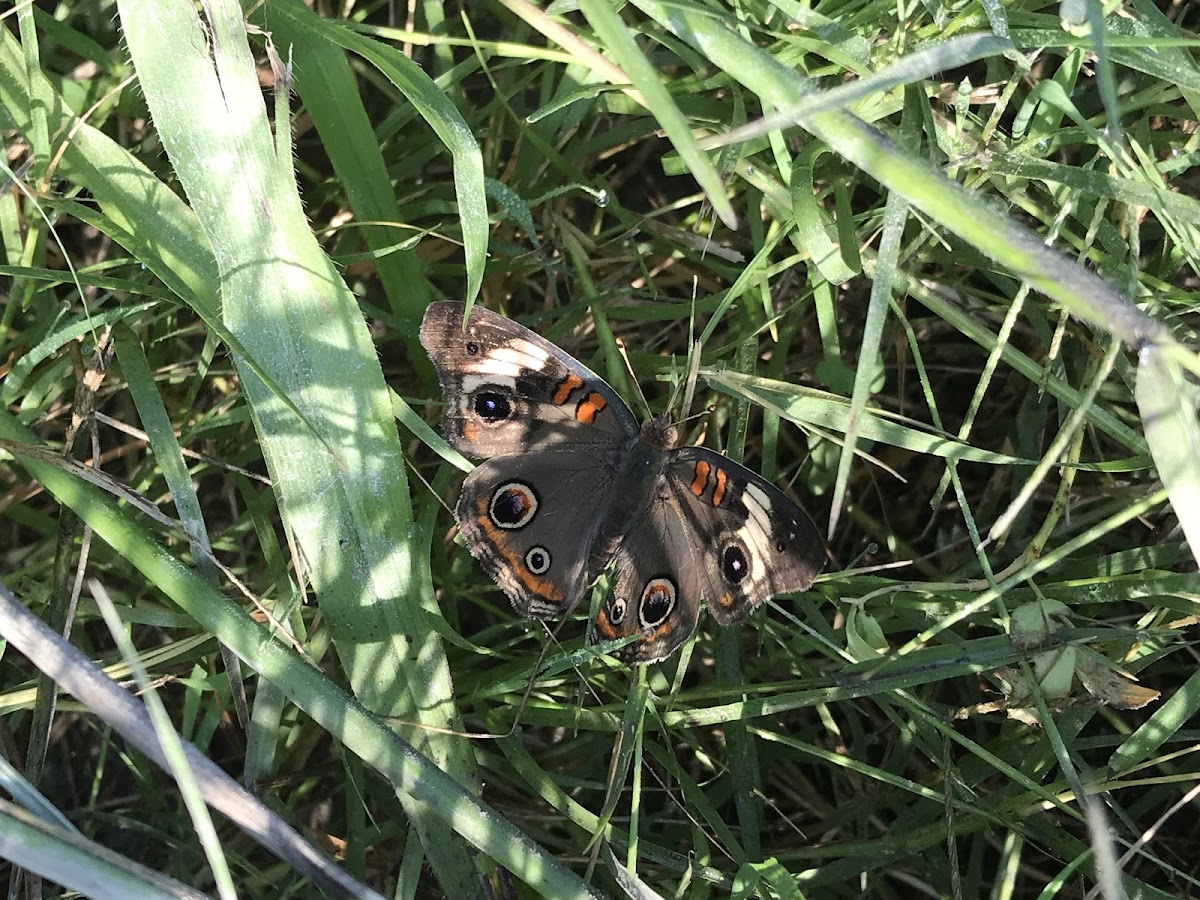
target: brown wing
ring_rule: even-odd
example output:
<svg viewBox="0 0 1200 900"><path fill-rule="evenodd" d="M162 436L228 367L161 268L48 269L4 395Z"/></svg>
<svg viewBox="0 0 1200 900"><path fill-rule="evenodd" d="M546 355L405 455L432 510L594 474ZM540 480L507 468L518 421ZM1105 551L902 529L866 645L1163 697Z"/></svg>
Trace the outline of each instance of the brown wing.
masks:
<svg viewBox="0 0 1200 900"><path fill-rule="evenodd" d="M585 449L631 441L638 435L638 424L625 403L601 378L555 345L508 318L475 305L463 328L465 305L455 300L432 303L426 310L419 336L437 371L447 406L443 421L443 436L462 453L479 458L566 447Z"/></svg>
<svg viewBox="0 0 1200 900"><path fill-rule="evenodd" d="M561 450L498 457L481 463L465 480L456 510L457 521L470 551L506 593L519 614L538 617L557 617L571 612L596 572L588 572L588 559L611 502L613 470L606 457Z"/></svg>
<svg viewBox="0 0 1200 900"><path fill-rule="evenodd" d="M666 659L693 633L697 625L703 587L702 569L704 564L699 536L690 530L683 509L660 494L631 526L615 552L615 587L596 618L593 641L607 641L638 634L642 638L625 646L615 654L631 664L648 664Z"/></svg>
<svg viewBox="0 0 1200 900"><path fill-rule="evenodd" d="M667 490L681 508L687 529L698 537L704 547L702 571L704 597L715 619L723 625L734 623L778 593L807 590L826 563L825 544L819 532L802 509L762 477L714 451L699 447L686 447L672 452L664 475Z"/></svg>

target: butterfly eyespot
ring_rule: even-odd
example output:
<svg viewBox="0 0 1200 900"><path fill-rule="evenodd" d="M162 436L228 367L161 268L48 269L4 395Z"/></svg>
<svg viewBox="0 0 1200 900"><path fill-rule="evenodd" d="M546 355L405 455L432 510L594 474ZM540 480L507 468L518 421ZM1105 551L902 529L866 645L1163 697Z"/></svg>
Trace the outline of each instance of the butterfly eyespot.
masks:
<svg viewBox="0 0 1200 900"><path fill-rule="evenodd" d="M525 554L525 562L528 569L533 575L541 575L549 570L551 563L551 557L549 552L545 547L539 546L534 546Z"/></svg>
<svg viewBox="0 0 1200 900"><path fill-rule="evenodd" d="M669 617L676 603L677 591L674 583L666 577L657 577L648 582L642 593L639 609L639 620L643 629L653 629L660 625Z"/></svg>
<svg viewBox="0 0 1200 900"><path fill-rule="evenodd" d="M477 355L479 351L479 347L477 343L472 341L470 341L465 344L465 349L468 355L472 356Z"/></svg>
<svg viewBox="0 0 1200 900"><path fill-rule="evenodd" d="M735 543L726 547L722 555L721 564L722 573L726 580L733 584L739 584L749 573L749 561L743 549Z"/></svg>
<svg viewBox="0 0 1200 900"><path fill-rule="evenodd" d="M539 506L539 500L532 487L524 483L514 481L502 485L493 493L488 510L490 520L497 527L508 530L515 530L525 527L535 516Z"/></svg>
<svg viewBox="0 0 1200 900"><path fill-rule="evenodd" d="M483 391L475 395L472 406L475 413L486 421L498 421L509 418L513 411L511 402L505 395L492 391Z"/></svg>
<svg viewBox="0 0 1200 900"><path fill-rule="evenodd" d="M610 600L607 612L607 616L610 623L615 626L620 624L624 620L627 609L626 602L618 598L614 598Z"/></svg>
<svg viewBox="0 0 1200 900"><path fill-rule="evenodd" d="M777 540L775 544L775 548L777 552L784 552L787 545L784 540ZM794 539L794 536L790 536L789 539L790 540Z"/></svg>

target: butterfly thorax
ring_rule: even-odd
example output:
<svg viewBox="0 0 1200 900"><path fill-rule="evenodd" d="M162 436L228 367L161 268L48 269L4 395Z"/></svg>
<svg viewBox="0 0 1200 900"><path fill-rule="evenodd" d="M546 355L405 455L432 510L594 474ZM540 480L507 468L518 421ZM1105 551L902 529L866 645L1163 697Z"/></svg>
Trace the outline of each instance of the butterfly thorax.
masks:
<svg viewBox="0 0 1200 900"><path fill-rule="evenodd" d="M590 567L594 574L605 567L632 523L640 520L655 501L662 482L662 475L679 433L666 414L652 417L643 422L638 438L632 441L620 452L613 482L622 486L622 491L611 493L590 558Z"/></svg>
<svg viewBox="0 0 1200 900"><path fill-rule="evenodd" d="M677 430L670 420L669 416L662 414L648 419L642 424L640 434L640 441L653 449L666 452L673 448L678 438Z"/></svg>
<svg viewBox="0 0 1200 900"><path fill-rule="evenodd" d="M596 538L589 556L589 569L593 575L603 570L612 558L618 546L632 524L643 519L651 505L656 501L664 470L677 435L676 430L667 416L656 416L643 423L638 438L625 445L614 457L612 484L621 486L621 490L613 490L608 493L606 508L601 516Z"/></svg>

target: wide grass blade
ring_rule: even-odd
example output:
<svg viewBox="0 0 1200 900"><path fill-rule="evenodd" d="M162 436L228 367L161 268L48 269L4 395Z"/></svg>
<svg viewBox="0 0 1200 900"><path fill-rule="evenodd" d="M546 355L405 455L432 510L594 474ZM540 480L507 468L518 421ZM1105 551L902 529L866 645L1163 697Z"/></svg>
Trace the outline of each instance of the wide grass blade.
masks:
<svg viewBox="0 0 1200 900"><path fill-rule="evenodd" d="M1197 390L1195 384L1187 379L1179 363L1179 353L1153 344L1144 347L1139 356L1136 396L1148 443L1159 474L1170 496L1172 505L1194 557L1200 563L1200 426L1197 422Z"/></svg>
<svg viewBox="0 0 1200 900"><path fill-rule="evenodd" d="M486 260L489 223L480 150L471 130L444 92L411 60L395 48L318 17L296 0L272 0L264 10L266 27L282 24L282 35L296 39L296 51L313 48L312 57L299 57L299 68L308 70L297 78L298 89L319 102L313 112L329 141L326 145L344 177L351 197L357 200L367 221L399 219L377 146L350 79L344 74L345 58L333 59L333 84L326 80L324 64L330 44L361 56L389 80L417 110L452 155L458 217L462 232L467 281L462 300L472 301L478 295ZM410 257L391 277L393 308L415 323L423 312L425 288L405 282L418 276ZM394 242L378 235L379 247Z"/></svg>
<svg viewBox="0 0 1200 900"><path fill-rule="evenodd" d="M128 45L156 125L215 256L219 268L223 319L251 359L273 380L274 391L246 366L240 372L285 521L302 555L304 568L330 620L339 654L358 696L372 709L414 724L406 732L440 765L470 785L476 779L466 742L452 734L457 722L441 640L421 624L426 614L438 614L427 582L412 563L411 514L405 469L378 360L356 303L310 231L291 176L292 159L277 156L237 3L210 3L208 41L191 3L144 3L132 0L120 5ZM450 893L473 893L478 887L470 855L448 827L401 793L440 880ZM281 401L280 392L302 410L311 430Z"/></svg>

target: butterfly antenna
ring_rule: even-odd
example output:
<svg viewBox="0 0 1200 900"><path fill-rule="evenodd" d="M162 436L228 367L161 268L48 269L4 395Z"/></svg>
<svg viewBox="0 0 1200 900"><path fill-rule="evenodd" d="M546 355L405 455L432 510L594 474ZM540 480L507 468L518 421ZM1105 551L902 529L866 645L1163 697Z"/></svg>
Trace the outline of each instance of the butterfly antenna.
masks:
<svg viewBox="0 0 1200 900"><path fill-rule="evenodd" d="M643 392L636 374L630 362L624 341L620 338L616 338L615 341L617 349L626 366L627 370L631 377L630 381L633 386L642 407L647 417L650 415L650 408Z"/></svg>
<svg viewBox="0 0 1200 900"><path fill-rule="evenodd" d="M681 426L698 419L702 419L710 415L715 412L716 406L710 404L700 411L677 421L675 424Z"/></svg>

